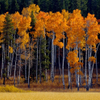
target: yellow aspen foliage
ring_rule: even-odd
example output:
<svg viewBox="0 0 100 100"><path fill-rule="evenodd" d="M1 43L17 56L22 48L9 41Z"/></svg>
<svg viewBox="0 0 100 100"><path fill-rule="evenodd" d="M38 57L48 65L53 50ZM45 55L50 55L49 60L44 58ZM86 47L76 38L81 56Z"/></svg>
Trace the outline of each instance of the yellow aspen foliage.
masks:
<svg viewBox="0 0 100 100"><path fill-rule="evenodd" d="M35 4L31 4L29 7L30 10L34 12L32 13L39 13L40 9L40 7L39 6Z"/></svg>
<svg viewBox="0 0 100 100"><path fill-rule="evenodd" d="M64 9L62 10L62 14L67 21L70 17L71 15L71 13L70 13Z"/></svg>
<svg viewBox="0 0 100 100"><path fill-rule="evenodd" d="M70 71L72 74L76 71L75 70L74 68L71 68Z"/></svg>
<svg viewBox="0 0 100 100"><path fill-rule="evenodd" d="M29 53L26 57L25 54L21 54L21 59L25 60L26 58L28 60L30 56L30 55Z"/></svg>
<svg viewBox="0 0 100 100"><path fill-rule="evenodd" d="M63 42L59 42L58 45L60 48L63 48L64 45Z"/></svg>
<svg viewBox="0 0 100 100"><path fill-rule="evenodd" d="M77 10L73 10L73 12L69 18L69 19L67 23L69 26L68 30L66 31L68 39L68 47L66 48L70 49L68 48L72 48L76 47L76 45L81 48L83 48L85 41L84 37L85 35L85 31L83 30L85 27L85 21L81 14L81 10L75 9Z"/></svg>
<svg viewBox="0 0 100 100"><path fill-rule="evenodd" d="M29 34L27 33L25 33L23 37L21 39L21 43L26 44L29 42Z"/></svg>
<svg viewBox="0 0 100 100"><path fill-rule="evenodd" d="M79 58L77 56L77 52L75 51L71 51L68 53L68 57L66 57L69 63L74 65L75 64L79 61Z"/></svg>
<svg viewBox="0 0 100 100"><path fill-rule="evenodd" d="M76 69L77 71L78 69L78 73L80 70L82 66L83 68L83 63L81 62L79 62L79 58L77 56L78 51L76 50L72 51L69 52L67 57L65 58L67 59L69 64L70 64L71 69L70 70L71 73L74 73Z"/></svg>
<svg viewBox="0 0 100 100"><path fill-rule="evenodd" d="M36 19L36 15L39 13L40 9L39 6L35 4L31 4L29 7L25 8L23 8L22 13L23 16L27 17L31 16L31 12L33 11L33 14Z"/></svg>
<svg viewBox="0 0 100 100"><path fill-rule="evenodd" d="M57 38L53 41L53 43L54 45L58 45L59 41Z"/></svg>
<svg viewBox="0 0 100 100"><path fill-rule="evenodd" d="M18 26L20 22L20 20L21 20L23 16L22 15L21 16L19 12L15 12L15 13L11 15L12 22L14 26L14 29L18 28Z"/></svg>
<svg viewBox="0 0 100 100"><path fill-rule="evenodd" d="M9 48L9 53L13 53L13 49L10 45Z"/></svg>
<svg viewBox="0 0 100 100"><path fill-rule="evenodd" d="M22 17L20 20L19 24L18 25L18 35L23 35L22 32L25 31L26 31L26 30L31 28L30 23L31 25L31 18L29 17L25 18L27 17Z"/></svg>
<svg viewBox="0 0 100 100"><path fill-rule="evenodd" d="M26 17L30 16L31 12L29 8L27 7L28 8L23 8L22 13L23 16Z"/></svg>
<svg viewBox="0 0 100 100"><path fill-rule="evenodd" d="M67 22L63 15L64 14L62 14L59 12L54 13L50 12L49 11L49 16L50 14L48 21L47 19L46 28L47 32L48 30L47 37L48 35L51 39L52 37L52 35L55 34L56 38L55 39L57 40L54 40L54 45L56 45L60 47L61 49L63 47L63 43L59 41L63 38L65 38L65 35L63 35L63 31L64 33L68 28Z"/></svg>
<svg viewBox="0 0 100 100"><path fill-rule="evenodd" d="M85 37L88 37L87 42L88 45L90 46L90 45L94 47L95 46L96 48L96 44L100 41L98 41L98 34L100 31L100 25L98 23L96 18L94 14L92 14L88 13L87 17L85 18L85 22L86 26L85 26L87 30L87 36Z"/></svg>
<svg viewBox="0 0 100 100"><path fill-rule="evenodd" d="M47 23L47 21L49 18L49 14L42 11L40 11L40 12L37 16L37 18L34 29L35 29L35 32L31 32L31 34L33 34L35 38L38 37L40 37L42 35L44 38L46 34L46 32L45 31Z"/></svg>
<svg viewBox="0 0 100 100"><path fill-rule="evenodd" d="M3 27L5 19L5 14L1 14L0 17L0 30L1 34L3 31Z"/></svg>
<svg viewBox="0 0 100 100"><path fill-rule="evenodd" d="M91 62L96 63L96 58L92 56L90 57L89 57L88 61L93 61Z"/></svg>
<svg viewBox="0 0 100 100"><path fill-rule="evenodd" d="M85 75L82 73L83 72L79 70L80 71L76 73L79 75Z"/></svg>
<svg viewBox="0 0 100 100"><path fill-rule="evenodd" d="M0 42L1 44L4 40L3 37L4 37L2 33L0 36Z"/></svg>

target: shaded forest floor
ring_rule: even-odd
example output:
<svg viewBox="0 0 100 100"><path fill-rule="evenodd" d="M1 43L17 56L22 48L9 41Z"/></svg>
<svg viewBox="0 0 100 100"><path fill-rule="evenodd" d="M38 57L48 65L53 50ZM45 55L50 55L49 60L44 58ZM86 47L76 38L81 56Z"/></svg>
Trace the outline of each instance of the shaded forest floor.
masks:
<svg viewBox="0 0 100 100"><path fill-rule="evenodd" d="M25 79L24 78L20 78L20 82L18 85L18 78L16 78L16 85L14 85L18 88L20 88L26 90L38 91L42 91L46 92L44 91L60 92L77 92L76 84L75 75L73 75L72 80L72 88L68 89L68 76L66 75L64 76L65 80L65 89L63 89L63 86L61 76L59 80L58 70L55 75L54 81L53 83L50 79L50 75L48 72L48 80L47 82L43 80L43 79L42 77L42 81L40 84L39 79L37 83L35 82L36 81L31 79L30 84L30 88L28 88L28 84L24 82ZM96 79L96 74L94 69L93 79L92 86L89 91L92 92L100 92L100 74L98 74L98 82ZM85 92L86 90L85 85L86 85L84 76L82 76L82 85L80 87L79 91L81 92ZM13 77L12 77L8 79L6 79L6 81L5 85L13 85L14 83ZM3 83L3 79L1 80L0 78L0 84L2 87ZM99 70L98 72L100 72Z"/></svg>

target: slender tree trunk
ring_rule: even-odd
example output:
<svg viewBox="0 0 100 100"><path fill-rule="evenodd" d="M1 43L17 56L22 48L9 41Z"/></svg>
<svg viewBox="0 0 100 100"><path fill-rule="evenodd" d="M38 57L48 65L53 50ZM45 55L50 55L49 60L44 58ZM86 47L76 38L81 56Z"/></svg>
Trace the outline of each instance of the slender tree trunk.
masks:
<svg viewBox="0 0 100 100"><path fill-rule="evenodd" d="M91 61L89 61L88 64L89 78L88 81L88 88L91 81ZM92 52L92 46L90 49L88 45L88 60L90 56L91 58Z"/></svg>
<svg viewBox="0 0 100 100"><path fill-rule="evenodd" d="M49 50L50 48L50 44L51 40L52 39L48 38L48 45L47 49ZM48 55L49 57L49 52ZM48 77L47 76L47 78L48 78Z"/></svg>
<svg viewBox="0 0 100 100"><path fill-rule="evenodd" d="M10 77L11 75L11 74L13 63L14 57L14 53L12 53L11 62L10 73Z"/></svg>
<svg viewBox="0 0 100 100"><path fill-rule="evenodd" d="M39 71L40 69L40 84L41 82L41 73L42 75L41 68L41 38L40 36L40 40L39 53L39 63L40 65L39 64L40 68Z"/></svg>
<svg viewBox="0 0 100 100"><path fill-rule="evenodd" d="M6 52L7 48L5 44L4 45L4 62L3 75L3 85L5 85L5 81L6 73Z"/></svg>
<svg viewBox="0 0 100 100"><path fill-rule="evenodd" d="M84 70L83 66L81 70L83 74L84 76ZM82 62L84 65L83 58L83 54L82 57ZM81 83L83 83L83 79L84 80L82 77Z"/></svg>
<svg viewBox="0 0 100 100"><path fill-rule="evenodd" d="M59 82L60 84L61 74L61 70L60 59L60 46L58 49L58 58L59 70Z"/></svg>
<svg viewBox="0 0 100 100"><path fill-rule="evenodd" d="M55 35L54 37L54 32L53 32L52 45L51 50L52 48L51 52L52 50L51 57L51 79L53 83L54 81L54 47L53 43L54 39Z"/></svg>
<svg viewBox="0 0 100 100"><path fill-rule="evenodd" d="M11 59L10 70L10 75L11 77L11 73L13 64L14 56L14 51L11 55ZM11 47L15 48L12 46L12 40L11 42ZM15 42L15 37L14 40Z"/></svg>
<svg viewBox="0 0 100 100"><path fill-rule="evenodd" d="M9 60L7 63L7 79L9 79ZM9 49L8 50L8 58L9 56ZM8 47L9 48L9 44Z"/></svg>
<svg viewBox="0 0 100 100"><path fill-rule="evenodd" d="M21 72L21 54L20 57L20 61L19 72L19 77L18 84L20 84L20 80Z"/></svg>
<svg viewBox="0 0 100 100"><path fill-rule="evenodd" d="M78 84L77 89L79 92L79 85L80 79L80 75L78 73L78 83L77 86ZM80 61L80 47L79 49L79 63ZM78 50L78 47L76 47L77 49L75 50ZM78 71L79 73L79 68ZM78 55L78 54L77 53L77 55ZM81 67L81 66L80 65L80 67Z"/></svg>
<svg viewBox="0 0 100 100"><path fill-rule="evenodd" d="M36 62L36 84L38 80L38 37L37 40L37 49Z"/></svg>
<svg viewBox="0 0 100 100"><path fill-rule="evenodd" d="M94 66L94 62L92 65L92 66L90 78L90 81L88 85L88 91L91 86L92 82L92 78ZM97 49L94 57L96 58L97 52L100 45L100 42L97 47Z"/></svg>
<svg viewBox="0 0 100 100"><path fill-rule="evenodd" d="M71 88L72 90L72 84L71 75L72 77L70 70L70 64L68 62L68 88ZM69 51L70 53L70 48Z"/></svg>
<svg viewBox="0 0 100 100"><path fill-rule="evenodd" d="M65 86L64 73L64 65L65 53L65 41L63 37L63 45L64 43L63 50L63 54L62 67L62 77L63 87L65 90ZM64 31L63 34L64 36Z"/></svg>
<svg viewBox="0 0 100 100"><path fill-rule="evenodd" d="M27 55L26 48L26 44L25 46L25 81L27 84L27 58L26 60Z"/></svg>
<svg viewBox="0 0 100 100"><path fill-rule="evenodd" d="M79 48L79 62L81 62L81 49ZM81 87L82 85L81 75L79 75L79 82ZM82 71L80 67L80 71ZM80 66L81 67L81 66Z"/></svg>
<svg viewBox="0 0 100 100"><path fill-rule="evenodd" d="M4 44L2 44L2 61L1 74L1 80L3 76L4 63Z"/></svg>
<svg viewBox="0 0 100 100"><path fill-rule="evenodd" d="M55 69L54 76L56 75L56 45L53 47L55 48L54 51L54 65Z"/></svg>
<svg viewBox="0 0 100 100"><path fill-rule="evenodd" d="M77 70L75 70L75 74L76 80L76 87L78 87L78 79ZM74 47L74 50L78 49L76 48L78 47Z"/></svg>
<svg viewBox="0 0 100 100"><path fill-rule="evenodd" d="M12 54L10 52L9 59L10 57L9 68L9 77L11 77L10 73L11 67L11 62Z"/></svg>
<svg viewBox="0 0 100 100"><path fill-rule="evenodd" d="M48 77L47 68L45 70L46 79L46 83L48 81Z"/></svg>
<svg viewBox="0 0 100 100"><path fill-rule="evenodd" d="M86 90L88 90L87 85L87 61L88 63L87 58L87 44L86 42L86 46L85 59L85 76L86 86Z"/></svg>
<svg viewBox="0 0 100 100"><path fill-rule="evenodd" d="M29 61L28 72L28 88L30 88L30 66L31 68L30 63L30 58L29 56ZM30 45L29 47L29 54L30 52Z"/></svg>
<svg viewBox="0 0 100 100"><path fill-rule="evenodd" d="M98 83L98 69L97 60L97 56L96 58L96 83Z"/></svg>
<svg viewBox="0 0 100 100"><path fill-rule="evenodd" d="M15 51L16 53L15 58L15 62L14 73L14 87L15 85L15 79L16 73L16 69L17 57L17 50Z"/></svg>

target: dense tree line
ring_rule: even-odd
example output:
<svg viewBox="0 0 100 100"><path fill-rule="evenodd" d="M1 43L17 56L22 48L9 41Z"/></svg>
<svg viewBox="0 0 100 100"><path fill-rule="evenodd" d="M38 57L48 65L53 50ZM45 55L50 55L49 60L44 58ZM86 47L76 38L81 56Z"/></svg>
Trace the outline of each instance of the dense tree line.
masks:
<svg viewBox="0 0 100 100"><path fill-rule="evenodd" d="M23 8L23 7L27 7L31 4L34 3L38 5L39 5L39 6L41 10L41 11L45 11L46 12L51 11L55 12L58 11L62 11L62 9L65 9L69 11L70 12L71 12L75 9L79 9L83 12L81 12L83 16L85 16L86 17L88 12L92 13L90 14L95 14L98 19L100 18L99 11L100 13L100 0L0 0L0 13L5 13L7 11L11 13L15 13L13 12L18 11L21 13L21 12Z"/></svg>
<svg viewBox="0 0 100 100"><path fill-rule="evenodd" d="M5 14L1 14L0 17L1 21L0 22L0 46L2 51L1 54L2 61L1 68L1 80L3 77L3 84L5 84L5 78L9 79L9 77L13 76L14 81L14 85L16 84L15 81L16 77L18 77L17 81L19 81L16 83L20 83L20 79L21 75L24 75L25 81L26 82L28 83L28 87L30 87L30 76L37 82L39 81L40 83L44 80L48 81L48 70L49 68L51 82L52 81L53 83L55 79L55 73L54 73L57 66L58 64L59 70L59 75L62 80L63 86L64 90L65 88L65 79L64 77L66 73L64 73L65 69L65 64L66 64L68 71L68 87L72 88L71 87L73 82L72 79L74 76L76 83L76 85L79 91L79 87L82 86L83 82L83 78L81 77L84 77L86 85L85 86L86 90L90 90L88 89L92 86L93 72L95 66L96 68L96 77L98 81L98 74L97 57L97 53L100 43L98 36L100 32L100 26L97 21L96 17L92 14L88 13L87 17L83 17L81 13L81 10L77 9L70 13L64 9L60 12L46 12L40 11L39 5L31 4L29 6L22 9L22 15L18 12L11 14L10 15L7 11Z"/></svg>

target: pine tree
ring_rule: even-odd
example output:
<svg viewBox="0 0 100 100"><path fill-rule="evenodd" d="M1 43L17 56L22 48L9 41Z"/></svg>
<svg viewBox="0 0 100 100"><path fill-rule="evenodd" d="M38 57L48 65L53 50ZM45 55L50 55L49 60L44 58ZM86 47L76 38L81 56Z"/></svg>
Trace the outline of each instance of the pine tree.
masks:
<svg viewBox="0 0 100 100"><path fill-rule="evenodd" d="M4 77L4 81L3 84L5 84L5 80L6 74L7 72L7 78L9 78L9 65L8 64L10 59L9 58L9 47L11 44L11 40L14 45L13 33L14 35L15 33L14 28L12 23L12 19L11 21L9 13L7 13L5 19L3 27L4 43L3 41L3 43L5 47L5 62L4 67L3 71L4 69L3 73Z"/></svg>
<svg viewBox="0 0 100 100"><path fill-rule="evenodd" d="M96 15L97 19L100 19L100 0L97 0L97 12L96 10L97 14Z"/></svg>
<svg viewBox="0 0 100 100"><path fill-rule="evenodd" d="M48 50L47 49L47 44L46 46L47 42L46 44L47 40L46 42L46 36L45 38L41 37L41 52L42 58L41 58L42 72L42 77L45 78L43 79L47 81L48 80L47 75L47 69L49 69L49 65L50 63L49 59L50 59L48 55L49 55L50 51Z"/></svg>
<svg viewBox="0 0 100 100"><path fill-rule="evenodd" d="M82 14L85 18L87 15L87 7L88 9L87 4L87 0L81 0L81 8Z"/></svg>
<svg viewBox="0 0 100 100"><path fill-rule="evenodd" d="M70 0L70 1L69 5L70 4L69 8L69 12L73 12L73 9L74 11L77 7L77 0Z"/></svg>
<svg viewBox="0 0 100 100"><path fill-rule="evenodd" d="M4 2L5 12L8 11L9 5L8 0L5 0Z"/></svg>
<svg viewBox="0 0 100 100"><path fill-rule="evenodd" d="M11 9L11 11L9 12L14 13L15 11L19 11L19 5L17 1L18 0L12 0Z"/></svg>
<svg viewBox="0 0 100 100"><path fill-rule="evenodd" d="M83 12L81 12L84 17L86 17L87 13L87 0L77 0L77 9L79 9Z"/></svg>

